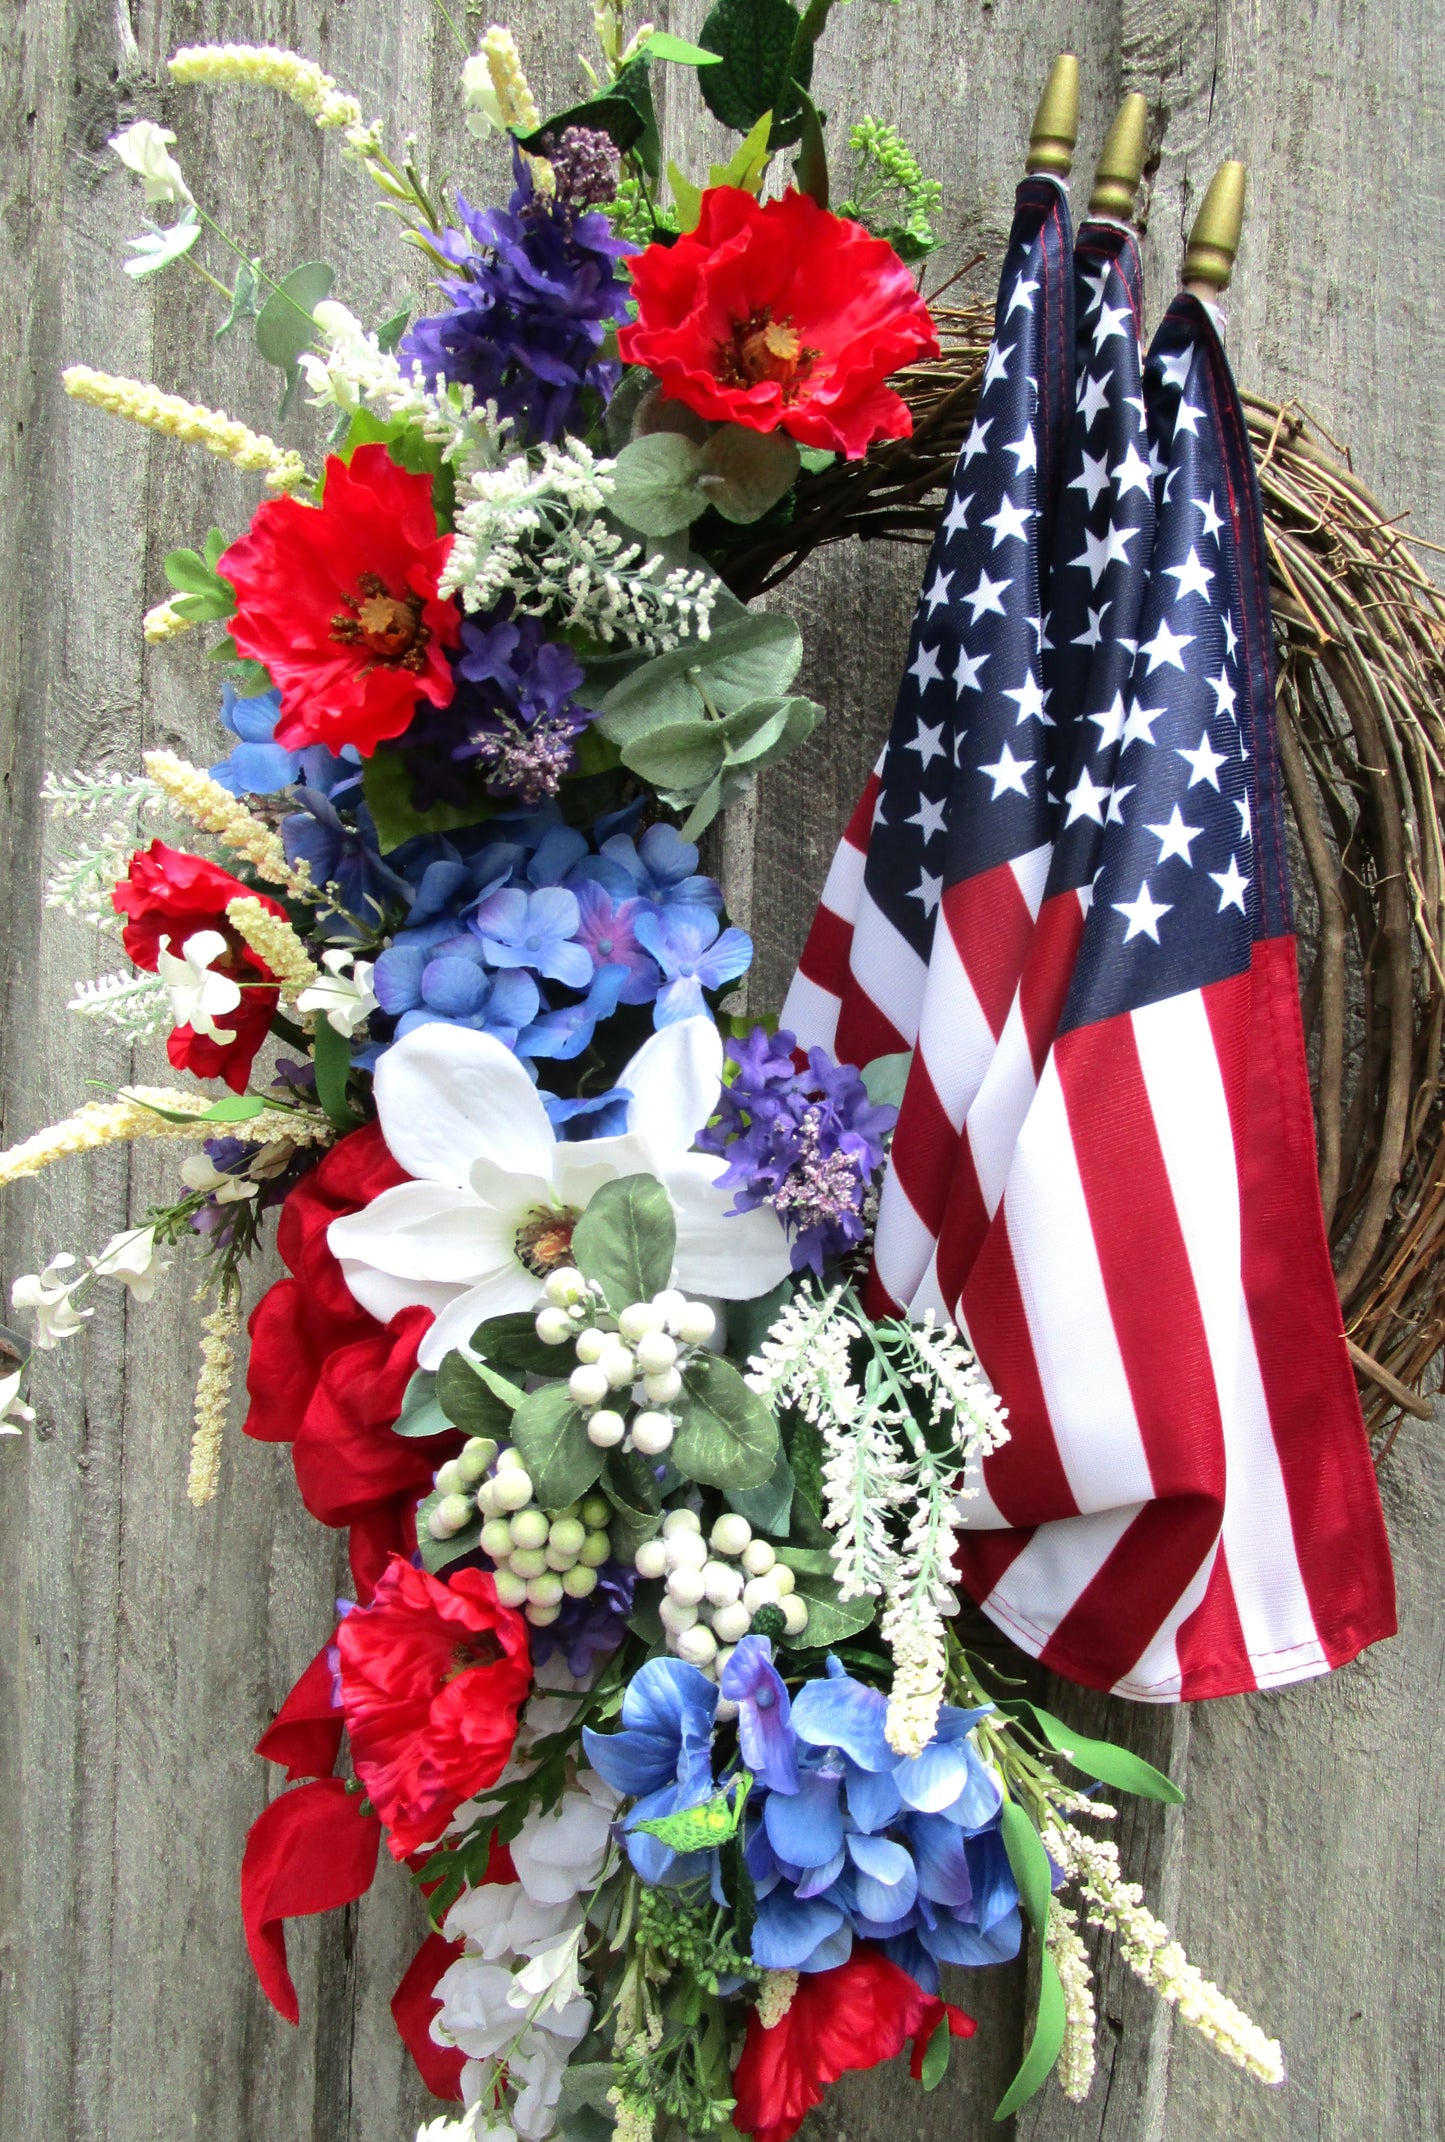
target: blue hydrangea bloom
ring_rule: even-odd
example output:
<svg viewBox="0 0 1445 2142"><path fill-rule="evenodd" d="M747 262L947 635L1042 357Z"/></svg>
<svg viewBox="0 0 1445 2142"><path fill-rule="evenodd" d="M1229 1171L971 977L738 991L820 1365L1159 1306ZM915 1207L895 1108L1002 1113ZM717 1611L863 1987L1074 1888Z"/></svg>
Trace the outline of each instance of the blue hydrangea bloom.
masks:
<svg viewBox="0 0 1445 2142"><path fill-rule="evenodd" d="M614 900L613 895L597 881L579 878L574 887L579 911L578 942L585 946L598 968L615 963L624 970L619 1001L632 1005L643 1005L654 1001L662 984L662 973L656 961L643 947L636 934L635 923L649 910L637 899Z"/></svg>
<svg viewBox="0 0 1445 2142"><path fill-rule="evenodd" d="M375 962L372 985L382 1010L397 1021L395 1040L425 1023L449 1023L492 1035L507 1047L516 1050L524 1031L530 1029L542 1005L534 978L520 971L489 973L480 947L473 937L461 934L428 947L418 943L398 943L386 949Z"/></svg>
<svg viewBox="0 0 1445 2142"><path fill-rule="evenodd" d="M579 211L563 189L551 196L537 193L529 164L514 150L515 189L506 210L474 210L459 192L456 197L463 228L447 228L431 242L454 272L438 281L448 309L415 322L399 350L407 371L416 359L430 382L438 375L473 388L478 404L494 399L501 415L513 419L525 440L556 440L579 425L588 391L609 400L621 368L601 354L607 327L624 317L629 287L616 268L637 249L614 237L605 214Z"/></svg>
<svg viewBox="0 0 1445 2142"><path fill-rule="evenodd" d="M741 1760L763 1784L781 1793L797 1792L799 1783L794 1737L790 1729L790 1704L787 1689L772 1660L772 1644L766 1639L748 1635L739 1640L718 1681L723 1696L739 1705L738 1732Z"/></svg>
<svg viewBox="0 0 1445 2142"><path fill-rule="evenodd" d="M505 887L488 895L478 906L471 922L489 962L498 968L524 968L574 989L587 989L593 980L594 966L585 948L575 941L580 918L576 896L562 887L548 887L529 893L517 887Z"/></svg>
<svg viewBox="0 0 1445 2142"><path fill-rule="evenodd" d="M555 1133L562 1140L575 1141L622 1135L626 1130L628 1108L634 1096L629 1088L617 1087L596 1095L566 1099L544 1092L540 1096Z"/></svg>
<svg viewBox="0 0 1445 2142"><path fill-rule="evenodd" d="M752 962L753 943L746 933L732 925L719 934L718 916L709 909L680 904L658 909L643 908L632 925L637 940L656 961L665 980L654 1005L654 1023L657 1028L707 1012L703 991L719 989L743 974Z"/></svg>
<svg viewBox="0 0 1445 2142"><path fill-rule="evenodd" d="M209 768L210 776L234 795L277 793L304 779L322 787L328 785L328 773L341 763L323 745L292 749L274 742L274 733L281 714L280 693L275 689L250 697L241 696L229 680L224 685L219 718L223 727L238 740L228 757ZM359 764L358 754L349 746L345 757L353 764Z"/></svg>
<svg viewBox="0 0 1445 2142"><path fill-rule="evenodd" d="M580 1055L590 1046L596 1026L617 1010L626 970L619 965L604 965L597 970L586 998L573 1005L543 1012L528 1032L524 1045L527 1055L570 1061Z"/></svg>
<svg viewBox="0 0 1445 2142"><path fill-rule="evenodd" d="M719 914L723 903L719 883L698 873L699 850L670 825L659 823L649 827L635 843L624 830L604 832L602 822L598 822L598 855L582 866L580 872L606 887L616 898L639 897L658 909L678 905L708 908Z"/></svg>
<svg viewBox="0 0 1445 2142"><path fill-rule="evenodd" d="M704 1804L714 1793L710 1743L718 1698L718 1688L696 1668L667 1657L646 1662L628 1685L622 1703L622 1730L605 1735L584 1727L583 1740L589 1763L614 1790L636 1801L623 1822L628 1855L640 1877L649 1884L678 1883L706 1874L709 1854L678 1855L649 1834L637 1831L636 1824Z"/></svg>

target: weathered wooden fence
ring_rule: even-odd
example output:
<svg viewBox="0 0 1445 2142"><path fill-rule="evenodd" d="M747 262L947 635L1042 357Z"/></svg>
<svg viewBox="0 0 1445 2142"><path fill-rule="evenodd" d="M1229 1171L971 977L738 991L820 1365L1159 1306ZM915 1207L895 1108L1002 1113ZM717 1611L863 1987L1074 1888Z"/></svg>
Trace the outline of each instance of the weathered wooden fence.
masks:
<svg viewBox="0 0 1445 2142"><path fill-rule="evenodd" d="M420 1931L404 1879L386 1870L359 1911L291 1935L304 2021L292 2032L266 2009L246 1963L235 1894L242 1839L269 1786L248 1747L327 1629L343 1558L298 1504L284 1451L233 1439L218 1503L197 1517L182 1494L194 1343L176 1275L148 1309L103 1304L84 1343L43 1364L34 1432L0 1444L0 2142L408 2142L424 2103L385 2005ZM381 318L416 284L384 215L297 112L254 94L213 99L160 86L162 56L179 42L228 38L286 43L315 56L434 168L501 177L459 126L453 32L427 0L34 0L8 11L0 67L0 384L4 481L0 553L4 1142L64 1113L86 1078L114 1084L137 1073L124 1049L59 1008L98 950L71 921L41 914L43 767L132 766L150 744L207 755L215 693L188 647L146 654L138 617L162 593L161 553L217 524L235 533L251 508L243 478L64 402L59 369L82 359L264 419L276 379L240 340L214 342L209 292L181 269L137 289L119 273L119 242L138 228L138 195L104 148L115 127L142 113L170 123L197 195L277 266L330 257L356 309ZM897 121L946 189L952 257L1001 242L1033 101L1053 53L1073 48L1084 64L1083 173L1124 90L1149 96L1156 148L1147 251L1154 315L1171 294L1190 209L1220 155L1244 157L1252 181L1231 332L1240 377L1270 395L1297 394L1353 447L1357 469L1423 536L1445 541L1445 37L1432 0L860 0L834 17L814 88L823 107ZM1189 1792L1185 1810L1125 1819L1126 1858L1199 1960L1284 2040L1292 2080L1271 2096L1219 2064L1113 1968L1101 1987L1101 2072L1083 2108L1049 2090L1015 2125L1032 2142L1196 2142L1219 2136L1402 2142L1441 2134L1440 1530L1445 1458L1440 1428L1408 1423L1385 1474L1404 1634L1334 1680L1270 1697L1151 1712L1059 1690L1056 1706L1164 1761ZM834 842L888 718L916 584L918 554L850 551L816 562L795 585L827 725L724 838L731 893L760 945L755 1002L778 1000ZM931 2099L891 2074L843 2086L821 2118L829 2136L981 2138L1018 2051L1026 1991L1023 1966L964 1987L982 2028ZM155 1160L117 1151L9 1195L0 1265L7 1279L62 1246L91 1247L159 1191ZM518 0L511 14L542 102L562 102L590 28L585 0ZM697 148L691 84L666 119L672 148ZM701 0L663 0L657 13L686 35L701 24Z"/></svg>

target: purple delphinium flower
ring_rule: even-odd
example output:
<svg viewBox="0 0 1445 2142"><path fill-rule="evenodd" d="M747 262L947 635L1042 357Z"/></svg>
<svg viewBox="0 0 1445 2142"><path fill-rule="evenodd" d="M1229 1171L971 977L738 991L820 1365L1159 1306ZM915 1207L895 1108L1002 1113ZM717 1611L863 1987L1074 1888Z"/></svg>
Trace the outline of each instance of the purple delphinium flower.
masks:
<svg viewBox="0 0 1445 2142"><path fill-rule="evenodd" d="M791 1260L795 1271L807 1267L820 1276L826 1260L847 1255L865 1239L863 1209L873 1178L883 1163L886 1137L896 1121L897 1109L871 1104L860 1074L817 1048L810 1051L806 1070L798 1072L793 1060L794 1036L784 1031L770 1037L760 1028L731 1051L737 1074L722 1090L717 1120L699 1135L699 1146L728 1160L717 1185L735 1191L733 1210L740 1213L770 1203L793 1238Z"/></svg>
<svg viewBox="0 0 1445 2142"><path fill-rule="evenodd" d="M568 126L557 142L550 133L543 137L542 150L552 166L556 194L574 209L602 208L615 199L621 168L620 154L607 133L578 126Z"/></svg>
<svg viewBox="0 0 1445 2142"><path fill-rule="evenodd" d="M415 806L424 810L437 801L463 803L474 791L472 779L476 766L484 771L489 794L517 798L532 807L555 795L575 763L575 740L594 716L571 697L585 673L568 645L548 639L539 620L529 616L512 618L504 607L482 618L463 621L461 651L452 659L458 690L446 708L422 706L403 739L393 747L407 764Z"/></svg>
<svg viewBox="0 0 1445 2142"><path fill-rule="evenodd" d="M518 150L514 152L515 189L506 210L475 210L457 193L463 228L444 230L433 246L455 272L438 282L448 310L416 321L399 350L405 369L418 360L429 382L438 376L473 389L479 405L491 399L528 441L553 440L579 425L584 395L590 390L609 400L620 367L600 354L607 326L622 319L629 291L616 266L637 249L614 236L605 214L583 210L562 190L552 195L537 193L531 168Z"/></svg>
<svg viewBox="0 0 1445 2142"><path fill-rule="evenodd" d="M645 906L632 924L637 941L655 958L665 980L654 1005L654 1025L658 1028L707 1011L703 991L717 989L738 978L750 966L754 949L749 935L732 925L719 934L718 917L707 908L679 906L656 910Z"/></svg>
<svg viewBox="0 0 1445 2142"><path fill-rule="evenodd" d="M580 919L576 935L598 967L618 963L625 971L618 1001L634 1006L653 1002L663 981L657 963L638 941L633 924L646 911L639 901L626 899L616 902L604 886L586 879L576 882L575 893Z"/></svg>
<svg viewBox="0 0 1445 2142"><path fill-rule="evenodd" d="M626 1622L630 1613L636 1580L634 1572L610 1561L598 1570L599 1585L583 1600L564 1599L557 1621L529 1632L533 1669L540 1668L553 1654L561 1652L573 1677L584 1684L591 1679L598 1660L616 1650L624 1635Z"/></svg>
<svg viewBox="0 0 1445 2142"><path fill-rule="evenodd" d="M281 838L288 862L295 868L305 862L316 887L336 885L346 917L324 908L321 918L331 935L355 939L359 927L377 928L390 915L405 914L412 902L412 889L405 879L381 857L379 839L370 812L355 791L348 798L354 823L346 823L336 806L336 787L330 795L306 783L293 789L294 798L301 808L281 821ZM345 789L360 788L354 778L343 785Z"/></svg>

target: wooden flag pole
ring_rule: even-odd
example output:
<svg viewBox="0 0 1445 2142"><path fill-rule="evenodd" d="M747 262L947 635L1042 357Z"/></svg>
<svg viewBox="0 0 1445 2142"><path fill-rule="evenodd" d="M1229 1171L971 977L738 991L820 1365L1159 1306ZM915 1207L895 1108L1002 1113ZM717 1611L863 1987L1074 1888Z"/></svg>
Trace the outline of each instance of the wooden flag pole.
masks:
<svg viewBox="0 0 1445 2142"><path fill-rule="evenodd" d="M1055 60L1034 118L1026 164L1028 174L1046 173L1068 182L1079 126L1079 63L1075 54L1063 53Z"/></svg>
<svg viewBox="0 0 1445 2142"><path fill-rule="evenodd" d="M1213 301L1229 284L1239 244L1243 221L1246 173L1243 163L1231 159L1219 165L1194 221L1185 254L1182 272L1183 287L1207 302Z"/></svg>
<svg viewBox="0 0 1445 2142"><path fill-rule="evenodd" d="M1109 131L1097 165L1088 208L1089 220L1105 219L1126 223L1132 222L1136 194L1142 177L1147 146L1147 99L1136 91L1125 98Z"/></svg>

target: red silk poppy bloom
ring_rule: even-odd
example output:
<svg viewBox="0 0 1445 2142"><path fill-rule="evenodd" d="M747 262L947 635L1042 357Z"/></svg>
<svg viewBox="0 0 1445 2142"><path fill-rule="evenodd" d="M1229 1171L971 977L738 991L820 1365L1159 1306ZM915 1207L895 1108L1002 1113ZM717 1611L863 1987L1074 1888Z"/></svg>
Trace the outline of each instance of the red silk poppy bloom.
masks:
<svg viewBox="0 0 1445 2142"><path fill-rule="evenodd" d="M392 1434L429 1312L408 1309L384 1326L355 1302L325 1238L330 1223L408 1179L387 1150L378 1125L372 1124L343 1138L285 1199L277 1231L278 1249L293 1275L272 1285L251 1315L247 1387L252 1401L243 1431L257 1440L290 1442L301 1496L311 1514L327 1525L350 1527L350 1560L359 1598L368 1601L392 1554L414 1552L416 1503L430 1488L434 1469L462 1445L457 1433L417 1439Z"/></svg>
<svg viewBox="0 0 1445 2142"><path fill-rule="evenodd" d="M499 1603L492 1574L469 1568L457 1571L448 1585L396 1556L382 1576L370 1605L347 1614L338 1632L342 1705L356 1771L385 1826L394 1858L403 1859L437 1837L460 1802L497 1781L516 1738L517 1713L532 1684L527 1626L523 1615Z"/></svg>
<svg viewBox="0 0 1445 2142"><path fill-rule="evenodd" d="M112 897L115 910L128 918L122 933L125 950L138 967L155 973L162 949L180 957L185 941L202 932L216 932L226 939L228 951L212 963L214 971L228 975L242 988L241 1000L235 1011L213 1021L219 1029L235 1034L234 1042L221 1042L186 1025L173 1029L166 1048L172 1065L204 1078L221 1077L236 1093L245 1089L253 1060L266 1037L278 999L277 989L260 985L273 982L272 970L255 954L226 919L227 903L239 897L257 898L274 915L286 921L285 909L211 862L156 841L132 857L128 876L116 885Z"/></svg>
<svg viewBox="0 0 1445 2142"><path fill-rule="evenodd" d="M898 368L939 351L934 324L906 266L887 243L854 222L832 215L796 189L763 204L738 187L713 187L703 195L698 226L671 246L652 244L631 263L638 318L617 333L622 358L653 370L667 394L704 417L767 432L780 429L800 443L858 458L875 439L909 436L912 421L904 401L884 383Z"/></svg>
<svg viewBox="0 0 1445 2142"><path fill-rule="evenodd" d="M379 742L406 730L420 697L439 707L449 704L455 687L445 650L459 643L460 616L455 602L438 597L438 582L453 538L437 534L430 476L402 471L379 443L359 446L348 463L330 456L319 508L287 496L263 502L248 532L222 554L218 569L236 590L237 610L229 628L240 652L264 664L282 696L275 741L293 749L320 742L335 752L350 743L368 756Z"/></svg>
<svg viewBox="0 0 1445 2142"><path fill-rule="evenodd" d="M976 2026L962 2011L929 1994L873 1946L858 1944L846 1964L824 1972L801 1975L790 2009L772 2028L763 2029L755 2009L749 2014L745 2046L732 2080L735 2096L734 2126L758 2142L787 2142L830 2084L847 2070L869 2069L895 2056L911 2036L923 2046L945 2014L953 2036L971 2036Z"/></svg>

